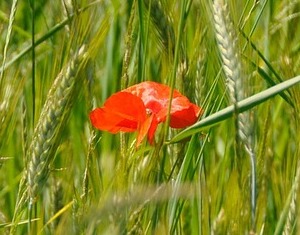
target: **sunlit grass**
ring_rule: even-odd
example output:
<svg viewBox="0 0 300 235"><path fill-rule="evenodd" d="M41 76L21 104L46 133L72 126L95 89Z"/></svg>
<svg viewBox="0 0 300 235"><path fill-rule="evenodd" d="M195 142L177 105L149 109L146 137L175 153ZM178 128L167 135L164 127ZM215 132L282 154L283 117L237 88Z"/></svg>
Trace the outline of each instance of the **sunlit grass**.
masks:
<svg viewBox="0 0 300 235"><path fill-rule="evenodd" d="M222 0L204 1L131 0L127 1L14 1L0 2L0 62L0 233L21 234L62 234L68 231L73 234L241 234L253 232L259 234L295 234L299 233L298 188L300 171L299 158L300 93L299 89L300 47L299 1L229 1L228 6ZM204 113L198 122L184 130L174 130L166 125L159 125L154 146L144 142L136 149L136 133L110 134L93 129L88 116L91 109L101 106L112 93L145 80L161 82L178 90L203 109ZM254 169L244 145L251 140L256 159ZM74 88L70 93L64 81L75 81ZM235 92L242 92L237 100L231 99ZM230 79L237 83L237 90L232 89ZM247 113L248 123L238 118ZM78 57L78 52L84 48L84 58ZM255 186L250 179L255 168ZM252 194L251 186L255 187L255 198ZM217 5L223 10L219 16ZM231 78L238 71L239 76ZM36 43L32 47L32 37ZM242 130L243 136L236 130Z"/></svg>

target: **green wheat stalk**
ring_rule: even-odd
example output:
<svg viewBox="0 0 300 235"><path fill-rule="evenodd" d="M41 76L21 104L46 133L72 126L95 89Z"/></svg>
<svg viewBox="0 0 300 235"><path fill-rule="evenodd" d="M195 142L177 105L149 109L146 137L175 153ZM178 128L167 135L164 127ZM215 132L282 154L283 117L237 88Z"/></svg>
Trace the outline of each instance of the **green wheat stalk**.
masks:
<svg viewBox="0 0 300 235"><path fill-rule="evenodd" d="M231 19L230 19L228 7L223 0L215 0L213 6L217 42L223 63L222 64L226 77L226 84L229 91L230 100L234 105L236 112L236 118L235 122L237 133L237 141L241 140L244 145L246 151L250 158L251 164L251 200L252 222L254 225L256 202L256 163L255 154L253 150L251 127L250 116L249 112L241 113L238 114L237 109L237 102L243 99L245 94L245 87L242 81L242 76L240 60L235 46L237 42Z"/></svg>
<svg viewBox="0 0 300 235"><path fill-rule="evenodd" d="M8 46L9 45L11 36L13 23L15 18L15 12L16 14L18 0L14 0L12 3L11 11L9 19L8 30L6 37L3 53L2 68L4 68L5 67L7 54ZM4 80L4 70L1 70L0 79L0 91L1 93L3 78Z"/></svg>
<svg viewBox="0 0 300 235"><path fill-rule="evenodd" d="M134 0L132 4L132 8L131 9L128 23L127 28L127 30L125 38L125 50L123 60L122 72L121 85L121 89L125 89L129 84L129 74L128 72L133 51L133 47L134 29L134 23L136 8L136 0Z"/></svg>
<svg viewBox="0 0 300 235"><path fill-rule="evenodd" d="M4 70L0 70L0 137L3 141L3 136L9 124L9 118L12 114L9 107L14 107L18 99L13 97L19 97L15 94L20 91L22 82L10 79L9 78L5 79L5 75ZM6 64L8 48L10 43L11 36L13 28L13 24L15 19L15 14L17 9L17 5L18 1L14 0L12 3L9 19L7 31L6 35L2 58L2 63L1 67L4 67ZM0 146L4 143L0 143Z"/></svg>

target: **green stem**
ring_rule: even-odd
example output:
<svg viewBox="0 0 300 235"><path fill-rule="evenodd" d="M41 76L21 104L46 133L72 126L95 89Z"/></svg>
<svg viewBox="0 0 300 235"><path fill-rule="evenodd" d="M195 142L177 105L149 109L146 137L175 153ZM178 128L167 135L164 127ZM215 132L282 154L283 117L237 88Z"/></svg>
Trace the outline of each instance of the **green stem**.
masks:
<svg viewBox="0 0 300 235"><path fill-rule="evenodd" d="M168 113L166 121L164 137L165 139L168 133L170 121L170 116L171 106L174 88L175 86L176 75L178 66L179 56L179 50L181 42L182 36L183 31L187 14L186 9L187 3L186 5L186 0L182 0L181 3L181 10L180 19L178 27L178 34L176 42L175 51L174 62L171 76L171 80L169 83L171 90L169 100L168 109Z"/></svg>
<svg viewBox="0 0 300 235"><path fill-rule="evenodd" d="M34 5L35 1L33 0L31 0L29 1L32 13L31 23L32 25L31 37L32 45L31 51L32 65L32 115L33 121L32 125L34 126L35 112L35 3Z"/></svg>

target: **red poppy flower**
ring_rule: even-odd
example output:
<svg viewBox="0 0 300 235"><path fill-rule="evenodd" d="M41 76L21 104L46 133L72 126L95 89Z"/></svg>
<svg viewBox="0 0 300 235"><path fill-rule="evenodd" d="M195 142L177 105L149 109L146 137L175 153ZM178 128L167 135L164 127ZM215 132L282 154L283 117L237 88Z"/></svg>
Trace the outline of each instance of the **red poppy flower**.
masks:
<svg viewBox="0 0 300 235"><path fill-rule="evenodd" d="M100 130L107 131L111 133L124 132L129 132L138 131L137 146L140 144L147 134L148 140L152 145L156 129L159 123L165 122L168 114L168 108L171 89L168 86L154 82L147 81L135 85L113 95L107 99L102 108L97 108L90 113L90 119L94 127ZM202 112L201 108L189 101L187 97L183 96L180 92L174 89L172 100L170 114L170 126L173 128L183 128L191 125L195 123Z"/></svg>

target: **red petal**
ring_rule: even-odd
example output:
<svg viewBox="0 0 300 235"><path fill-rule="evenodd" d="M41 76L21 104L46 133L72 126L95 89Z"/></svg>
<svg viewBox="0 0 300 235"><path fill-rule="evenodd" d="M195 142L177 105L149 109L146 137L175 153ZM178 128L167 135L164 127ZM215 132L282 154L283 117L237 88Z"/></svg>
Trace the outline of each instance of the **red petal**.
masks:
<svg viewBox="0 0 300 235"><path fill-rule="evenodd" d="M125 92L118 92L114 94L104 103L105 110L106 109L107 109L111 110L109 111L122 116L125 118L131 119L135 120L139 122L143 122L146 118L146 110L144 104L140 98L132 94Z"/></svg>
<svg viewBox="0 0 300 235"><path fill-rule="evenodd" d="M96 109L90 113L90 118L92 123L96 128L114 133L121 131L130 132L137 130L139 131L137 139L137 147L147 135L149 143L153 143L155 132L159 123L165 121L168 114L169 101L170 95L170 89L168 86L154 82L147 81L130 87L113 95L104 103L104 107ZM201 108L189 101L187 97L183 96L180 92L174 89L172 100L170 115L170 126L174 128L183 128L192 124L195 123L202 112ZM151 112L151 116L147 118L146 109Z"/></svg>
<svg viewBox="0 0 300 235"><path fill-rule="evenodd" d="M170 126L173 128L184 128L193 124L196 122L202 111L198 106L194 104L189 102L189 101L186 97L182 96L182 97L173 98L170 116Z"/></svg>
<svg viewBox="0 0 300 235"><path fill-rule="evenodd" d="M155 132L157 128L158 124L157 119L155 116L155 114L153 114L149 116L141 126L137 139L137 146L139 146L142 141L145 137L147 134L147 138L150 144L154 144L153 143Z"/></svg>
<svg viewBox="0 0 300 235"><path fill-rule="evenodd" d="M149 109L154 113L158 113L162 108L167 106L168 104L170 89L169 87L163 84L156 83L156 82L147 81L135 85L128 88L123 91L128 92L129 92L141 98L142 99L144 103L146 108Z"/></svg>
<svg viewBox="0 0 300 235"><path fill-rule="evenodd" d="M127 132L132 132L136 130L137 128L137 122L133 120L125 119L121 116L112 113L108 111L104 108L97 108L90 113L90 119L94 127L100 130L112 132L110 133L116 133L120 131Z"/></svg>
<svg viewBox="0 0 300 235"><path fill-rule="evenodd" d="M150 144L154 144L153 143L155 132L159 123L158 121L157 123L157 117L154 117L157 115L153 114L151 115L153 116L151 124L148 131L148 135L147 138Z"/></svg>
<svg viewBox="0 0 300 235"><path fill-rule="evenodd" d="M193 106L191 104L190 107L187 109L180 110L173 113L172 113L170 121L170 126L173 128L184 128L193 124L197 121L198 117L197 113L195 113L195 110Z"/></svg>
<svg viewBox="0 0 300 235"><path fill-rule="evenodd" d="M143 123L146 118L146 110L144 105L141 99L129 93L123 92L118 92L111 96L104 104L104 108L98 108L94 110L90 113L90 118L93 125L95 127L98 129L108 131L112 133L116 133L120 131L127 132L131 132L137 130L138 126Z"/></svg>
<svg viewBox="0 0 300 235"><path fill-rule="evenodd" d="M123 91L129 92L141 98L145 105L146 109L149 109L151 112L156 114L158 123L165 121L167 116L168 112L170 93L171 88L166 85L150 81L146 81L135 85L128 88ZM172 100L171 111L170 110L171 121L170 126L177 128L182 128L192 124L196 122L197 118L200 114L200 108L194 104L189 101L187 97L183 96L181 93L174 89Z"/></svg>

